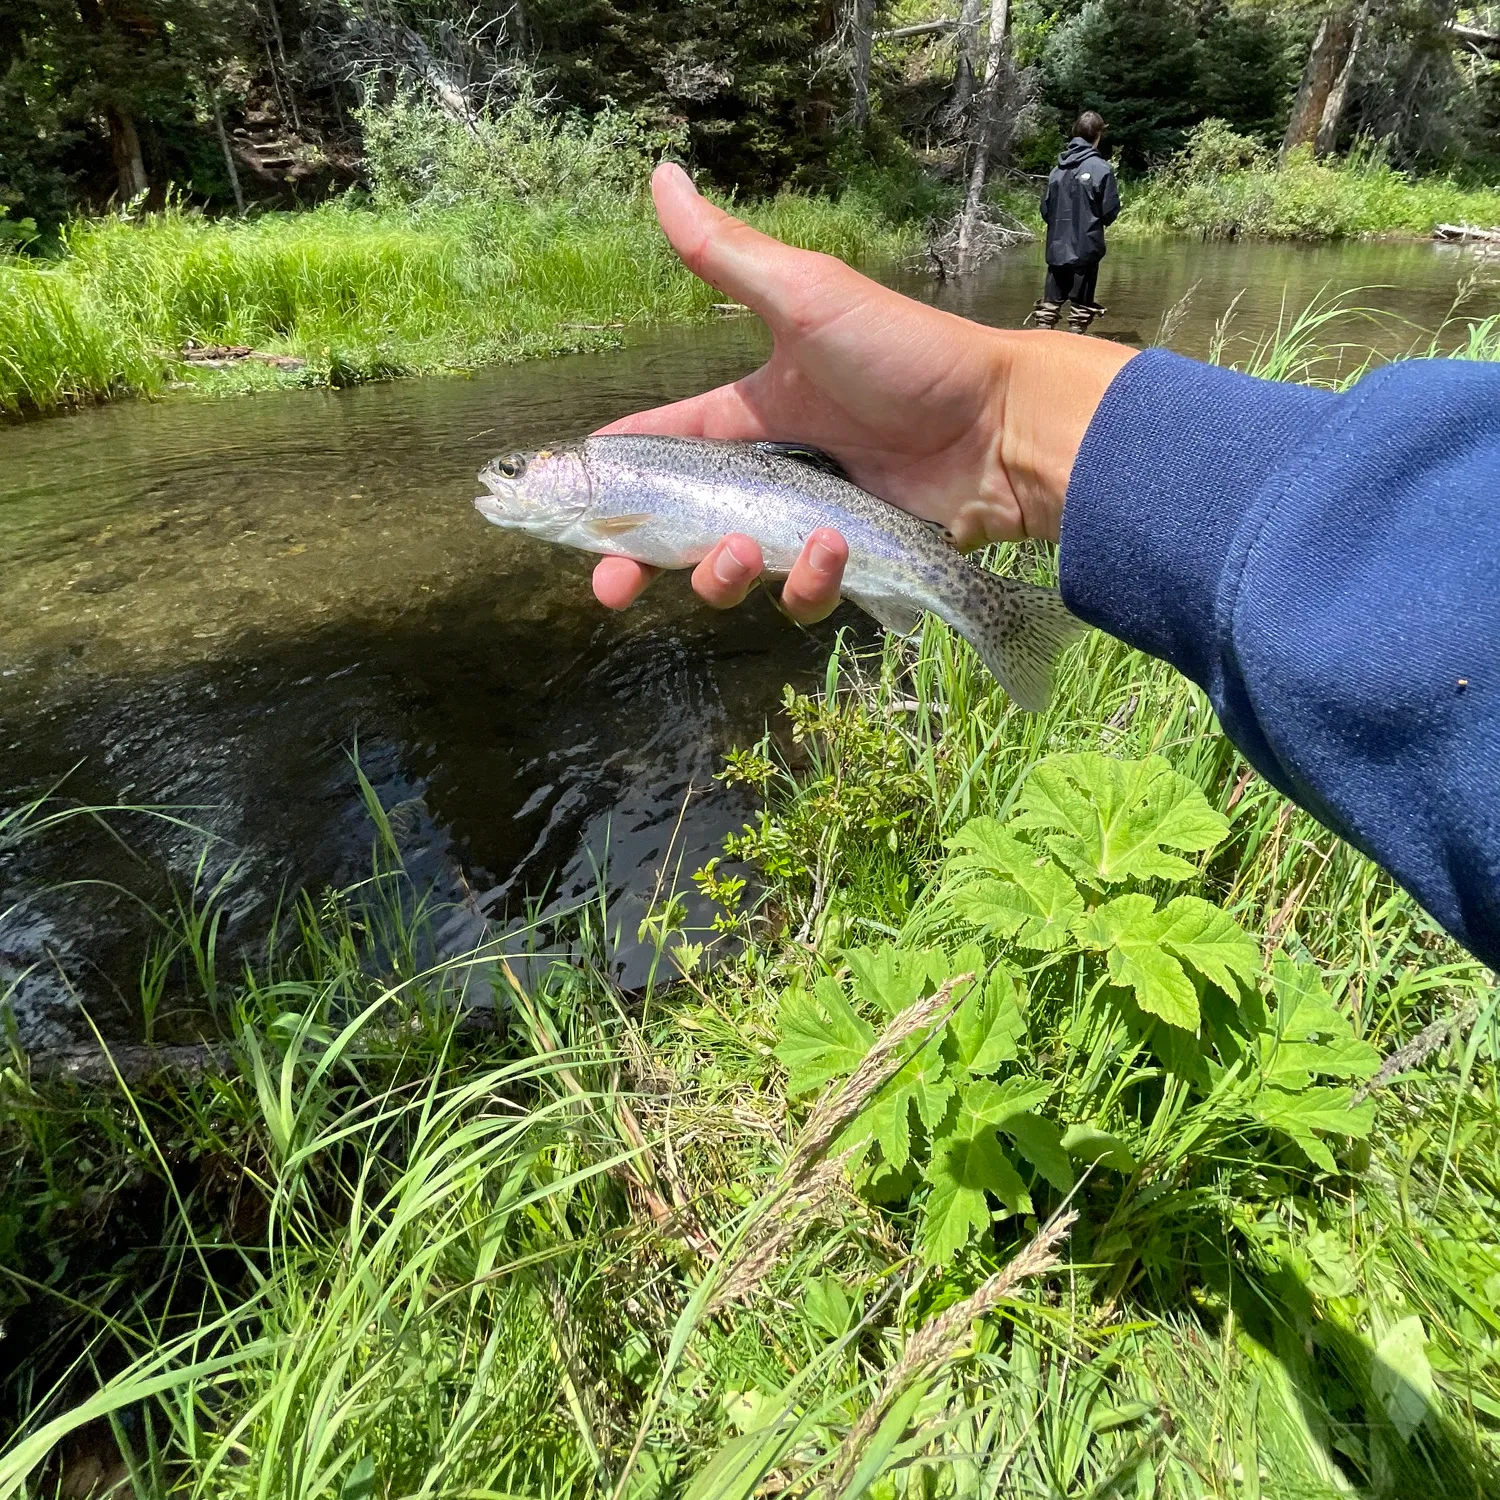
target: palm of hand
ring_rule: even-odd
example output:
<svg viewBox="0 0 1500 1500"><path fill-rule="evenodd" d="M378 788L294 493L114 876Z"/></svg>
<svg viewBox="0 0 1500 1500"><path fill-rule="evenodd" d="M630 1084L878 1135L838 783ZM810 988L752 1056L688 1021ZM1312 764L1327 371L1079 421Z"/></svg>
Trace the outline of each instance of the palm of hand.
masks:
<svg viewBox="0 0 1500 1500"><path fill-rule="evenodd" d="M827 261L800 292L796 322L775 319L776 349L768 364L726 390L726 399L704 424L703 436L802 440L834 453L861 488L945 527L965 547L1024 534L1020 511L998 460L999 392L972 375L986 364L968 346L983 340L982 332L970 324L893 295L837 262Z"/></svg>
<svg viewBox="0 0 1500 1500"><path fill-rule="evenodd" d="M855 482L872 493L947 528L962 547L1026 534L1021 512L998 457L1003 395L1000 379L987 376L989 330L918 303L869 280L834 258L787 247L734 220L697 195L681 173L656 179L657 206L662 223L689 268L760 313L774 335L772 359L747 377L696 397L627 418L603 429L746 440L795 440L822 447L842 460Z"/></svg>

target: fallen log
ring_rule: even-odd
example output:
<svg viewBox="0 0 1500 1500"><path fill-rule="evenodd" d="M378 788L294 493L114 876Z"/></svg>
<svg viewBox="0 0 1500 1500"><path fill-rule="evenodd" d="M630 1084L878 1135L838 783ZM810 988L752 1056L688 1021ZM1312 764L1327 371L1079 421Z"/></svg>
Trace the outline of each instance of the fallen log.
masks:
<svg viewBox="0 0 1500 1500"><path fill-rule="evenodd" d="M69 1081L90 1085L110 1086L120 1082L131 1087L159 1078L195 1079L207 1073L231 1073L239 1068L239 1055L232 1041L227 1039L179 1044L151 1044L89 1041L33 1050L26 1057L32 1080ZM452 1035L459 1041L470 1041L494 1035L503 1022L490 1007L466 1007L454 1020ZM399 1035L404 1025L399 1021L383 1030L387 1041ZM413 1017L404 1026L415 1031L422 1023Z"/></svg>
<svg viewBox="0 0 1500 1500"><path fill-rule="evenodd" d="M107 1050L94 1042L66 1047L31 1057L33 1076L52 1079L68 1079L90 1085L111 1085L119 1081L131 1086L152 1077L172 1074L193 1078L207 1071L225 1071L231 1064L231 1051L227 1044L190 1044L159 1046L134 1044L114 1044Z"/></svg>
<svg viewBox="0 0 1500 1500"><path fill-rule="evenodd" d="M1491 48L1500 49L1500 33L1460 24L1456 22L1450 22L1444 29L1456 39L1478 48Z"/></svg>
<svg viewBox="0 0 1500 1500"><path fill-rule="evenodd" d="M958 18L943 18L890 29L873 31L872 38L876 41L890 41L946 32L958 29L960 25Z"/></svg>
<svg viewBox="0 0 1500 1500"><path fill-rule="evenodd" d="M1491 242L1500 243L1500 226L1489 228L1466 225L1439 224L1434 227L1433 238L1438 241L1455 243L1470 242Z"/></svg>

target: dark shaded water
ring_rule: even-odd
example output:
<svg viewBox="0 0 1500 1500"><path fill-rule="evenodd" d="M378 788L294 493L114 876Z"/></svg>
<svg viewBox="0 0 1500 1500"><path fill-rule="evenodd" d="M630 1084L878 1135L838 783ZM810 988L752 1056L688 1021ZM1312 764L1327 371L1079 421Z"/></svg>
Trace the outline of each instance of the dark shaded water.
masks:
<svg viewBox="0 0 1500 1500"><path fill-rule="evenodd" d="M681 579L667 579L623 618L597 608L587 587L591 560L485 526L470 509L474 471L496 451L575 436L631 408L680 397L750 369L767 347L757 323L738 319L713 328L656 332L622 351L493 371L481 377L207 402L126 405L0 430L0 809L61 779L75 799L176 807L190 827L138 815L102 824L80 820L0 861L0 990L17 979L14 1010L32 1040L79 1031L78 998L114 1033L133 1029L126 995L149 927L136 898L160 901L168 877L186 886L207 843L206 878L226 880L231 939L256 937L281 891L353 878L366 868L373 831L360 801L351 749L387 807L399 806L411 869L449 891L465 879L495 915L518 912L527 892L563 901L586 895L603 865L628 977L640 968L629 942L657 882L689 875L747 815L744 799L711 780L724 749L760 735L786 682L816 679L839 623L871 629L850 611L812 632L796 631L761 597L730 617L699 607ZM1425 245L1367 245L1328 250L1175 243L1112 251L1100 284L1109 333L1149 343L1164 313L1197 283L1172 340L1184 353L1206 353L1218 318L1239 292L1236 326L1249 342L1320 291L1389 285L1353 299L1392 314L1380 326L1348 323L1343 336L1397 354L1442 322L1473 262ZM910 289L989 323L1018 326L1036 295L1038 255L1028 248L963 287ZM1498 305L1489 286L1464 311L1482 315Z"/></svg>

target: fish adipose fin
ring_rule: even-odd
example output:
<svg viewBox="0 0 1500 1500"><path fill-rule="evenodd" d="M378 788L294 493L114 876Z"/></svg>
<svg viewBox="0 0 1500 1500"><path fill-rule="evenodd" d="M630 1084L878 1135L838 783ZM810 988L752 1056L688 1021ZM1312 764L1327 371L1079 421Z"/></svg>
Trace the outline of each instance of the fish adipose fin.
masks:
<svg viewBox="0 0 1500 1500"><path fill-rule="evenodd" d="M976 567L980 588L976 608L966 609L948 622L972 645L987 667L1020 708L1037 713L1046 707L1051 697L1056 660L1060 652L1087 630L1086 624L1068 611L1058 591L997 575Z"/></svg>
<svg viewBox="0 0 1500 1500"><path fill-rule="evenodd" d="M907 599L897 595L882 595L852 591L846 584L843 591L845 596L880 623L885 629L901 636L911 635L919 627L924 610Z"/></svg>
<svg viewBox="0 0 1500 1500"><path fill-rule="evenodd" d="M813 469L851 483L850 477L841 463L825 451L811 445L787 442L757 441L748 445L770 456L790 459Z"/></svg>

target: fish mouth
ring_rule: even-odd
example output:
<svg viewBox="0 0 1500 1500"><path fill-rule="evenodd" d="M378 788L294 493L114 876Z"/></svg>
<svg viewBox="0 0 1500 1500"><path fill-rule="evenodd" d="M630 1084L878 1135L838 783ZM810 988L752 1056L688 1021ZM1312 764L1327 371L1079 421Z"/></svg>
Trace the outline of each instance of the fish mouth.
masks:
<svg viewBox="0 0 1500 1500"><path fill-rule="evenodd" d="M478 472L477 478L489 493L474 498L475 509L487 520L498 525L515 525L521 518L526 506L518 493L515 477L500 472L493 461Z"/></svg>
<svg viewBox="0 0 1500 1500"><path fill-rule="evenodd" d="M508 524L514 518L514 512L499 498L492 494L478 496L473 500L474 507L482 517L493 524L502 525Z"/></svg>

